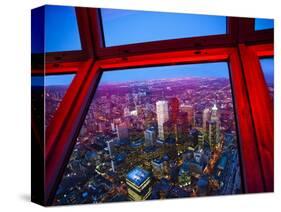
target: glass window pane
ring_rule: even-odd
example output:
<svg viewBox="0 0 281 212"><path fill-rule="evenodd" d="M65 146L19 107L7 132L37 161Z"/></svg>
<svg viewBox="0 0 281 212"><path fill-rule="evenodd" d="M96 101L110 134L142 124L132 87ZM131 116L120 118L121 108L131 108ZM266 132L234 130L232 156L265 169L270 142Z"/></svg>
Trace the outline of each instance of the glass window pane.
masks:
<svg viewBox="0 0 281 212"><path fill-rule="evenodd" d="M76 74L64 74L62 75L53 75L45 76L45 126L47 127L54 116L55 112L58 108L65 94L75 75Z"/></svg>
<svg viewBox="0 0 281 212"><path fill-rule="evenodd" d="M89 108L61 182L57 191L54 204L111 202L143 199L158 199L197 196L233 194L241 193L241 180L234 108L228 66L226 62L167 66L108 71L103 73L98 87ZM141 192L136 194L135 187L140 187ZM139 186L145 182L145 186ZM212 185L207 182L213 181Z"/></svg>
<svg viewBox="0 0 281 212"><path fill-rule="evenodd" d="M256 32L258 30L273 29L274 27L274 20L272 19L266 19L256 18L255 21L255 28Z"/></svg>
<svg viewBox="0 0 281 212"><path fill-rule="evenodd" d="M273 97L274 95L274 59L272 58L262 58L264 59L260 59L260 64L261 62L262 69L264 76L266 82L271 96Z"/></svg>
<svg viewBox="0 0 281 212"><path fill-rule="evenodd" d="M69 51L74 50L81 50L81 46L79 33L76 16L75 9L74 7L60 6L46 6L45 9L45 37L46 35L45 51L48 52Z"/></svg>
<svg viewBox="0 0 281 212"><path fill-rule="evenodd" d="M226 34L226 17L222 16L199 15L174 13L154 12L108 9L101 9L102 22L105 42L106 47L153 41L173 39L220 34Z"/></svg>

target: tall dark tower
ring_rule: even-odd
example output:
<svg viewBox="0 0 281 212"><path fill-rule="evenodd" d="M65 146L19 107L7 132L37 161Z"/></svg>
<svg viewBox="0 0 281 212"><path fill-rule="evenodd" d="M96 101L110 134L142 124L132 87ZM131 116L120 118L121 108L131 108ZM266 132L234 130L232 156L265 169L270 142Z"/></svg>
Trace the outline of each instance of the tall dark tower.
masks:
<svg viewBox="0 0 281 212"><path fill-rule="evenodd" d="M178 115L179 113L179 101L177 97L173 97L175 98L171 98L169 102L170 106L169 109L170 107L170 120L175 124L176 124Z"/></svg>

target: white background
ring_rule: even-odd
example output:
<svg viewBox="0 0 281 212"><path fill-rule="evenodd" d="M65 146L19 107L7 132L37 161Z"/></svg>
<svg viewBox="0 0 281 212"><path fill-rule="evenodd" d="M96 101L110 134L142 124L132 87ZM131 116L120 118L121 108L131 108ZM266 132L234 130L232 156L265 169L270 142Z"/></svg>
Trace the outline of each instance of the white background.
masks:
<svg viewBox="0 0 281 212"><path fill-rule="evenodd" d="M177 12L200 13L233 16L264 17L275 18L275 117L275 193L267 194L199 198L159 201L148 201L140 203L121 203L77 206L52 207L48 210L67 210L72 211L76 210L91 211L95 210L102 211L171 211L201 211L205 210L216 211L276 211L281 208L280 171L280 122L277 117L280 112L280 70L280 21L281 7L278 0L181 0L137 0L133 1L125 0L52 0L48 1L32 0L21 0L15 1L7 0L1 1L0 12L0 74L0 134L0 211L37 211L46 209L29 201L30 195L30 9L45 4L63 4L80 6L107 7L130 9L142 9Z"/></svg>

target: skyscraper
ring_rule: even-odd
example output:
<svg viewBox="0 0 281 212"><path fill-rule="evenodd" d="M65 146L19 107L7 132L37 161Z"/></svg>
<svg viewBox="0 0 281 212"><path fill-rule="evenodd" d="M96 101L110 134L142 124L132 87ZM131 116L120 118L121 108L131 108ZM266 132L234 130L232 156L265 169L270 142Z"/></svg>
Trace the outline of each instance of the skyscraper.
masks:
<svg viewBox="0 0 281 212"><path fill-rule="evenodd" d="M164 139L161 140L166 140L168 138L175 138L176 136L175 124L170 120L166 121L163 125Z"/></svg>
<svg viewBox="0 0 281 212"><path fill-rule="evenodd" d="M211 115L211 120L214 121L219 121L219 116L218 109L215 103L213 107L212 106Z"/></svg>
<svg viewBox="0 0 281 212"><path fill-rule="evenodd" d="M181 110L182 112L186 112L187 113L188 125L189 126L193 126L194 124L194 110L192 105L181 105Z"/></svg>
<svg viewBox="0 0 281 212"><path fill-rule="evenodd" d="M148 146L153 144L156 140L156 133L155 128L151 127L151 128L145 130L144 134L145 140L145 145Z"/></svg>
<svg viewBox="0 0 281 212"><path fill-rule="evenodd" d="M170 116L171 121L174 123L176 123L178 114L179 112L179 102L178 98L174 97L175 98L171 98L169 102Z"/></svg>
<svg viewBox="0 0 281 212"><path fill-rule="evenodd" d="M168 102L166 101L157 101L156 104L157 121L158 123L158 135L159 139L164 140L165 140L164 129L164 123L169 120L168 106Z"/></svg>
<svg viewBox="0 0 281 212"><path fill-rule="evenodd" d="M207 129L207 122L210 118L210 112L209 108L205 108L203 111L202 118L202 126L204 131L208 130Z"/></svg>
<svg viewBox="0 0 281 212"><path fill-rule="evenodd" d="M209 126L209 130L208 134L209 138L209 143L212 149L214 145L218 143L220 134L220 124L218 108L217 107L215 103L211 111L211 118L209 122L208 121Z"/></svg>
<svg viewBox="0 0 281 212"><path fill-rule="evenodd" d="M115 140L113 139L109 139L111 140L106 141L107 147L107 148L110 156L111 158L114 151Z"/></svg>
<svg viewBox="0 0 281 212"><path fill-rule="evenodd" d="M188 116L186 112L180 112L178 113L177 122L175 127L176 141L178 143L182 143L186 141L188 133L188 123L187 116Z"/></svg>
<svg viewBox="0 0 281 212"><path fill-rule="evenodd" d="M128 129L126 124L124 123L122 123L118 125L116 129L117 129L117 135L119 140L127 140L129 136L128 133Z"/></svg>

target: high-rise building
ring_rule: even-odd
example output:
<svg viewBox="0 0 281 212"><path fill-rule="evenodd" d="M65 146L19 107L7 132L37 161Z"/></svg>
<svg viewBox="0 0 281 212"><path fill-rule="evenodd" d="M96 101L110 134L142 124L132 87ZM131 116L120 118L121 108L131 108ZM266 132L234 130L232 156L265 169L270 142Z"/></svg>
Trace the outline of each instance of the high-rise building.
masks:
<svg viewBox="0 0 281 212"><path fill-rule="evenodd" d="M119 140L127 140L129 136L128 129L126 123L119 123L121 124L117 125L117 135Z"/></svg>
<svg viewBox="0 0 281 212"><path fill-rule="evenodd" d="M200 149L203 148L204 144L204 135L200 132L199 131L198 138L198 146Z"/></svg>
<svg viewBox="0 0 281 212"><path fill-rule="evenodd" d="M150 173L146 170L140 167L135 167L127 174L126 181L127 186L128 190L128 195L130 200L135 201L145 200L149 198L151 194L152 190L151 182L151 178Z"/></svg>
<svg viewBox="0 0 281 212"><path fill-rule="evenodd" d="M215 103L213 107L212 106L211 115L211 120L214 121L219 121L219 114L218 109Z"/></svg>
<svg viewBox="0 0 281 212"><path fill-rule="evenodd" d="M215 121L210 120L209 122L208 120L208 128L209 126L208 132L208 136L209 144L212 150L215 144L216 144L217 138L217 122Z"/></svg>
<svg viewBox="0 0 281 212"><path fill-rule="evenodd" d="M217 107L215 103L211 111L211 119L208 123L208 134L210 147L212 148L218 143L220 135L220 124L218 108Z"/></svg>
<svg viewBox="0 0 281 212"><path fill-rule="evenodd" d="M153 176L159 179L161 179L163 177L164 169L164 164L162 159L158 158L156 159L155 159L151 161Z"/></svg>
<svg viewBox="0 0 281 212"><path fill-rule="evenodd" d="M164 140L165 140L164 129L164 123L169 120L168 106L168 102L166 101L157 101L156 104L157 121L158 123L158 135L159 139Z"/></svg>
<svg viewBox="0 0 281 212"><path fill-rule="evenodd" d="M171 98L169 101L169 110L170 118L173 123L176 123L179 111L179 102L178 98L174 97L175 98Z"/></svg>
<svg viewBox="0 0 281 212"><path fill-rule="evenodd" d="M188 122L187 118L188 116L186 112L179 112L178 114L177 121L175 127L176 142L178 143L182 143L186 141L188 133Z"/></svg>
<svg viewBox="0 0 281 212"><path fill-rule="evenodd" d="M114 173L115 171L115 167L114 162L115 161L111 160L111 168Z"/></svg>
<svg viewBox="0 0 281 212"><path fill-rule="evenodd" d="M210 121L210 112L209 108L205 108L203 111L202 118L202 126L204 131L207 131L207 123L209 119Z"/></svg>
<svg viewBox="0 0 281 212"><path fill-rule="evenodd" d="M166 121L163 125L164 133L164 137L161 139L165 141L166 140L169 138L175 138L175 124L171 121L170 120Z"/></svg>
<svg viewBox="0 0 281 212"><path fill-rule="evenodd" d="M111 158L114 152L115 139L114 141L114 139L111 139L107 141L106 140L107 148L110 156Z"/></svg>
<svg viewBox="0 0 281 212"><path fill-rule="evenodd" d="M145 146L148 146L153 144L156 140L157 136L156 137L156 132L154 127L149 127L151 128L146 129L144 133L145 142Z"/></svg>
<svg viewBox="0 0 281 212"><path fill-rule="evenodd" d="M202 120L203 116L202 111L196 111L198 112L194 112L194 120L193 124L194 122L194 127L201 128L203 125L203 118Z"/></svg>
<svg viewBox="0 0 281 212"><path fill-rule="evenodd" d="M181 110L182 112L186 112L187 114L188 126L193 126L194 124L194 110L192 105L181 105Z"/></svg>

